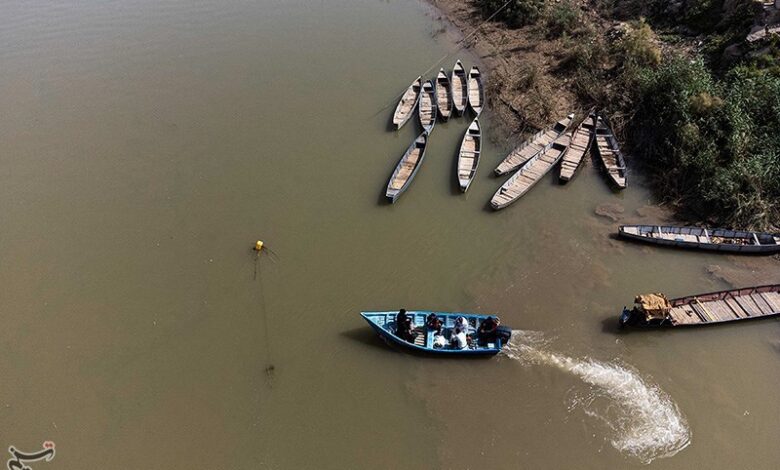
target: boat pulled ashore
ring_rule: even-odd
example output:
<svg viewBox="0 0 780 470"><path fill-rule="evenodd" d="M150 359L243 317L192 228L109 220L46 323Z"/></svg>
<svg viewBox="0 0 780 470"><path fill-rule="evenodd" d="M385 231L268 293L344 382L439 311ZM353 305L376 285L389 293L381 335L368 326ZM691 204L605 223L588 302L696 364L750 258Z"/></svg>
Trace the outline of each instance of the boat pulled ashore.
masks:
<svg viewBox="0 0 780 470"><path fill-rule="evenodd" d="M451 80L451 89L454 112L455 116L462 116L467 108L468 100L468 78L464 67L460 60L458 60L453 69Z"/></svg>
<svg viewBox="0 0 780 470"><path fill-rule="evenodd" d="M760 254L771 254L780 252L780 234L748 231L741 231L719 228L708 229L701 227L660 226L646 225L621 225L618 230L618 235L623 238L648 243L666 246L733 253Z"/></svg>
<svg viewBox="0 0 780 470"><path fill-rule="evenodd" d="M619 189L625 189L627 185L626 174L626 164L616 139L605 116L598 115L595 121L595 151L601 161L604 168L612 183Z"/></svg>
<svg viewBox="0 0 780 470"><path fill-rule="evenodd" d="M635 298L635 306L631 310L624 308L619 320L620 326L651 327L676 327L705 325L760 318L765 318L780 315L780 284L776 284L721 291L678 298L669 300L664 294L659 293L640 295Z"/></svg>
<svg viewBox="0 0 780 470"><path fill-rule="evenodd" d="M417 333L413 343L401 338L396 332L396 319L399 311L365 311L360 314L386 343L415 352L443 356L491 356L497 354L504 347L511 337L511 329L504 326L497 326L495 341L483 343L477 340L477 331L482 322L491 316L467 313L449 312L418 311L406 311L407 317L411 319L415 327L413 332ZM442 347L436 346L437 335L448 339L455 328L455 322L458 317L463 317L468 324L468 331L464 332L475 339L464 349L458 349L449 346L449 341ZM433 313L442 321L440 334L426 326L428 316Z"/></svg>
<svg viewBox="0 0 780 470"><path fill-rule="evenodd" d="M495 174L499 176L513 172L540 153L548 149L552 144L556 140L567 131L573 120L575 114L570 114L564 118L560 120L553 125L536 133L507 155L501 163L494 170Z"/></svg>
<svg viewBox="0 0 780 470"><path fill-rule="evenodd" d="M584 156L588 151L592 143L593 137L593 116L589 116L572 132L571 143L568 150L562 160L559 177L560 183L565 183L571 180L582 162Z"/></svg>
<svg viewBox="0 0 780 470"><path fill-rule="evenodd" d="M436 105L438 109L438 115L443 121L447 121L452 113L453 108L452 105L452 96L449 78L443 68L441 68L436 78L435 89L436 87Z"/></svg>
<svg viewBox="0 0 780 470"><path fill-rule="evenodd" d="M482 111L484 104L484 88L481 74L479 68L473 65L468 74L468 103L474 113L479 116Z"/></svg>

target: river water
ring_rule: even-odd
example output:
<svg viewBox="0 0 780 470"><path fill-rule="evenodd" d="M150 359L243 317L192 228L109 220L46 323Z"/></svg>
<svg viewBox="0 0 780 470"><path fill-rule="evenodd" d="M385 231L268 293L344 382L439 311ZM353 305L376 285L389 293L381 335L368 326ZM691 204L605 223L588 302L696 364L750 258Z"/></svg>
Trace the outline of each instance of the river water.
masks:
<svg viewBox="0 0 780 470"><path fill-rule="evenodd" d="M629 190L613 195L591 163L567 186L558 186L551 175L518 203L496 214L485 207L500 182L488 174L511 146L499 134L488 107L481 122L488 136L479 173L466 196L455 189L454 159L467 119L436 125L424 164L410 190L392 207L381 200L391 169L419 130L413 122L397 133L389 131L393 100L412 79L448 53L446 68L459 56L470 66L476 59L458 47L427 4L418 1L296 0L153 2L148 0L55 2L32 0L5 3L0 21L0 215L0 310L3 314L0 407L3 445L33 451L46 439L56 442L56 459L33 468L551 468L777 468L779 451L780 328L775 320L689 331L617 332L616 315L639 292L661 291L674 296L744 284L780 282L776 261L651 249L610 239L618 222L662 218L634 173ZM358 311L401 307L498 313L517 332L508 352L490 360L462 361L414 357L386 348L360 319ZM274 251L257 258L250 248L258 238Z"/></svg>

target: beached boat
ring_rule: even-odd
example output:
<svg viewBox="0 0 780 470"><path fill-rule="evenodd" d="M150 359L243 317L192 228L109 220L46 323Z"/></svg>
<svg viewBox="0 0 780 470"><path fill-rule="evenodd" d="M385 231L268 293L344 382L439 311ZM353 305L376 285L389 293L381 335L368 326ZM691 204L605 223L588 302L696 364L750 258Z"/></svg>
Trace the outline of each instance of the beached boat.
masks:
<svg viewBox="0 0 780 470"><path fill-rule="evenodd" d="M655 327L670 327L695 326L769 317L780 315L780 285L764 285L766 286L750 287L689 296L670 300L660 293L636 296L634 309L624 308L619 320L620 326Z"/></svg>
<svg viewBox="0 0 780 470"><path fill-rule="evenodd" d="M710 229L698 227L661 226L645 225L621 225L618 230L618 235L624 238L659 245L734 253L769 254L780 252L780 234L776 234L747 231L741 231L719 228Z"/></svg>
<svg viewBox="0 0 780 470"><path fill-rule="evenodd" d="M443 121L447 121L451 115L453 110L450 83L449 79L443 68L439 72L436 79L436 105L438 109L438 115Z"/></svg>
<svg viewBox="0 0 780 470"><path fill-rule="evenodd" d="M453 69L451 81L452 99L453 103L454 113L459 116L463 115L467 106L468 98L468 80L465 69L460 60L458 60Z"/></svg>
<svg viewBox="0 0 780 470"><path fill-rule="evenodd" d="M454 327L456 318L460 316L464 317L469 325L467 334L475 338L479 324L489 316L466 313L432 312L428 311L407 311L407 315L412 318L417 335L413 343L399 337L396 333L396 316L399 311L383 311L379 312L361 312L361 315L377 333L384 340L389 344L401 347L405 349L421 353L445 356L491 356L497 354L511 338L511 328L499 326L495 342L481 343L475 340L465 349L454 349L447 345L443 347L434 347L436 332L426 329L426 319L429 314L435 313L442 322L442 335L445 339L449 338Z"/></svg>
<svg viewBox="0 0 780 470"><path fill-rule="evenodd" d="M502 175L510 173L520 167L526 162L540 153L548 149L554 141L564 134L571 124L574 117L573 113L562 119L549 128L541 130L532 136L519 146L512 151L494 170L496 175Z"/></svg>
<svg viewBox="0 0 780 470"><path fill-rule="evenodd" d="M572 179L576 171L579 167L582 161L584 156L588 151L592 142L593 132L593 116L588 116L573 132L569 148L562 160L560 170L559 180L563 183L567 182Z"/></svg>
<svg viewBox="0 0 780 470"><path fill-rule="evenodd" d="M429 80L423 84L423 89L420 97L418 110L420 122L426 132L430 133L435 125L437 114L436 98L434 86L432 82Z"/></svg>
<svg viewBox="0 0 780 470"><path fill-rule="evenodd" d="M467 130L462 140L457 163L457 174L459 185L462 191L466 192L470 185L476 173L479 164L481 145L481 129L477 118L475 118Z"/></svg>
<svg viewBox="0 0 780 470"><path fill-rule="evenodd" d="M479 117L484 105L484 89L481 74L477 66L472 66L469 72L468 79L468 101L469 105L475 114Z"/></svg>
<svg viewBox="0 0 780 470"><path fill-rule="evenodd" d="M428 133L424 131L408 148L396 167L388 183L386 195L393 204L401 194L408 188L417 172L423 160L428 139Z"/></svg>
<svg viewBox="0 0 780 470"><path fill-rule="evenodd" d="M566 153L569 145L570 138L568 135L564 135L554 142L550 148L531 159L504 183L494 195L490 202L492 208L496 210L502 209L514 202L526 193L551 170Z"/></svg>
<svg viewBox="0 0 780 470"><path fill-rule="evenodd" d="M393 123L397 129L400 129L409 119L413 114L418 101L422 85L422 79L419 75L407 89L402 96L396 108L393 119Z"/></svg>
<svg viewBox="0 0 780 470"><path fill-rule="evenodd" d="M623 189L627 187L626 176L626 165L622 154L619 149L618 143L613 134L608 122L604 116L599 115L596 119L595 128L595 144L594 148L606 171L610 179L618 189Z"/></svg>

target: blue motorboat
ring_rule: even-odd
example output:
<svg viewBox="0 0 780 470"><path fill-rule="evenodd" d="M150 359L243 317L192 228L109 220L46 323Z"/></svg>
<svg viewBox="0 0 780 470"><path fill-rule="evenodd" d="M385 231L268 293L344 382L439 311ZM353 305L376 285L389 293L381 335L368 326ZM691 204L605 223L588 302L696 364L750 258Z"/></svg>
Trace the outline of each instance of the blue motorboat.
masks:
<svg viewBox="0 0 780 470"><path fill-rule="evenodd" d="M389 344L401 347L416 352L428 354L451 356L491 356L497 354L504 347L511 337L511 329L500 325L492 337L484 341L478 338L477 331L481 323L490 316L466 313L421 311L407 311L407 316L413 320L416 336L413 343L398 336L396 332L396 317L399 311L395 311L383 311L361 312L361 315L377 333L384 340ZM468 323L467 335L471 338L467 347L463 349L454 348L448 343L455 326L455 322L458 317L464 317ZM433 313L442 321L441 334L426 327L427 317Z"/></svg>

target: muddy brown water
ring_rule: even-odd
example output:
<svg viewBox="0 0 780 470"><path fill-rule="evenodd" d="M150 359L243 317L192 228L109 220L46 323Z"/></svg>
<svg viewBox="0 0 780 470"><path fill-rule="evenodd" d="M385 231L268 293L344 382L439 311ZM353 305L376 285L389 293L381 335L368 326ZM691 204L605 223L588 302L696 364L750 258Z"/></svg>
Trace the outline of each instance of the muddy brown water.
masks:
<svg viewBox="0 0 780 470"><path fill-rule="evenodd" d="M380 202L394 164L420 129L412 122L397 133L388 131L393 108L384 108L417 75L457 47L421 2L298 1L154 2L146 0L56 3L33 0L6 5L0 18L0 215L0 309L3 315L0 402L2 445L35 451L46 438L56 443L56 458L32 468L632 468L777 468L779 449L780 328L775 320L689 331L617 332L616 315L638 292L659 291L675 296L730 287L729 282L780 282L775 260L662 250L610 239L619 221L658 221L661 216L634 174L628 191L614 195L591 163L567 186L558 186L552 174L515 205L495 214L485 208L500 181L489 175L509 146L488 139L477 178L466 196L457 193L454 159L467 119L436 124L422 170L396 206ZM498 313L518 332L508 353L489 360L443 361L400 354L381 343L357 315L360 310L401 307ZM260 238L276 253L256 258L249 248ZM488 107L482 120L487 135L498 135ZM468 67L476 61L466 52L459 53Z"/></svg>

